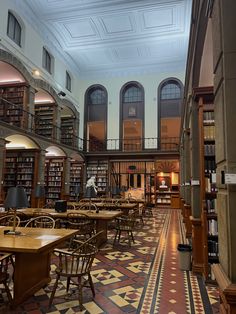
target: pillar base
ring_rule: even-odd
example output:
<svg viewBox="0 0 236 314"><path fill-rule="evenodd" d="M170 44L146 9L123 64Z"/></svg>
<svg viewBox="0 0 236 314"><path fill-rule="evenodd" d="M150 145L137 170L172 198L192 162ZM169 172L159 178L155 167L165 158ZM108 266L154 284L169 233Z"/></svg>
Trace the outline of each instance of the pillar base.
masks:
<svg viewBox="0 0 236 314"><path fill-rule="evenodd" d="M215 276L217 282L219 286L220 300L220 313L223 314L236 314L236 284L232 284L231 282L225 273L223 269L220 264L213 264L212 266L212 270Z"/></svg>

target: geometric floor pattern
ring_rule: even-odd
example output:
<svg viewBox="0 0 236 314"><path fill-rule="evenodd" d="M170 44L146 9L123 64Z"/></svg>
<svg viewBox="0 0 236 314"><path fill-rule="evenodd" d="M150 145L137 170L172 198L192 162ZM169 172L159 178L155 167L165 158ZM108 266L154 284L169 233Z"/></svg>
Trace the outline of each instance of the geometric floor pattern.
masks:
<svg viewBox="0 0 236 314"><path fill-rule="evenodd" d="M52 280L50 284L13 310L8 307L4 290L1 296L0 303L0 313L25 314L38 314L42 313L59 314L71 314L75 313L94 314L120 314L124 313L135 314L180 314L197 313L215 314L219 313L219 301L217 288L213 286L206 286L200 276L196 276L190 271L183 271L178 268L179 258L177 247L178 243L185 243L184 234L184 228L179 210L167 208L163 209L153 209L153 217L144 217L144 226L138 225L134 233L135 242L129 247L126 239L121 239L121 242L113 246L114 232L109 231L107 244L101 248L94 261L91 273L95 288L96 295L94 299L90 290L86 288L83 292L84 304L84 311L79 310L76 291L74 288L66 295L66 281L60 282L51 308L47 309L50 292L54 282L54 273L55 265L52 264L51 271Z"/></svg>

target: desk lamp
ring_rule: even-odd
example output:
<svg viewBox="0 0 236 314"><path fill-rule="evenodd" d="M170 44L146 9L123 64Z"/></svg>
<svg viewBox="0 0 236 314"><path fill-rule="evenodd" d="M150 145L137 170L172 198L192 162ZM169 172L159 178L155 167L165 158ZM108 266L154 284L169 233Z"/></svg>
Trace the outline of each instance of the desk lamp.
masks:
<svg viewBox="0 0 236 314"><path fill-rule="evenodd" d="M36 199L37 199L37 208L38 208L42 207L40 205L40 199L44 197L45 197L45 189L43 185L37 184L35 188L34 194Z"/></svg>
<svg viewBox="0 0 236 314"><path fill-rule="evenodd" d="M29 207L29 204L26 193L23 187L21 186L17 186L15 187L10 187L8 190L6 198L4 202L4 204L5 208L10 209L10 208L14 210L13 230L11 231L9 231L5 234L14 235L18 235L21 233L18 231L16 231L16 211L18 208L22 208Z"/></svg>

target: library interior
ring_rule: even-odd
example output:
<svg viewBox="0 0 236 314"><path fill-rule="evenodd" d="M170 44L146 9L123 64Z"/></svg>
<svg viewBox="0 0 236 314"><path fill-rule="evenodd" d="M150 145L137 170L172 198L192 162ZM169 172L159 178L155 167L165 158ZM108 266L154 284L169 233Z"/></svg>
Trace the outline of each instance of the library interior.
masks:
<svg viewBox="0 0 236 314"><path fill-rule="evenodd" d="M1 0L0 5L0 313L25 314L39 313L134 314L201 314L236 314L236 237L236 148L234 135L236 120L235 97L236 87L236 42L234 37L236 2L232 0L131 0L59 0Z"/></svg>

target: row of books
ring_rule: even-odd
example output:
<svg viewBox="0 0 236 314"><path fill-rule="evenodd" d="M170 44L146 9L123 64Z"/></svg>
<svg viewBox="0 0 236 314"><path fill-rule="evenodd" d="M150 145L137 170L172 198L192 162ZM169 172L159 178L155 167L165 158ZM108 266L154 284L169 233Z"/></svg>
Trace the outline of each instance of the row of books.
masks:
<svg viewBox="0 0 236 314"><path fill-rule="evenodd" d="M203 119L205 123L210 122L214 123L215 118L214 113L214 111L204 111L203 114Z"/></svg>
<svg viewBox="0 0 236 314"><path fill-rule="evenodd" d="M205 125L204 128L204 140L214 140L215 138L215 126L213 125Z"/></svg>
<svg viewBox="0 0 236 314"><path fill-rule="evenodd" d="M218 234L218 227L217 220L213 219L209 219L211 220L208 220L208 234L212 236L217 236Z"/></svg>
<svg viewBox="0 0 236 314"><path fill-rule="evenodd" d="M207 213L217 213L217 208L216 203L217 205L216 199L207 199L206 201L206 205Z"/></svg>
<svg viewBox="0 0 236 314"><path fill-rule="evenodd" d="M204 163L205 169L205 173L212 174L210 173L215 173L216 168L216 164L215 159L205 159Z"/></svg>
<svg viewBox="0 0 236 314"><path fill-rule="evenodd" d="M208 255L212 257L218 257L218 242L213 240L208 240Z"/></svg>
<svg viewBox="0 0 236 314"><path fill-rule="evenodd" d="M204 147L204 155L207 156L214 156L215 154L215 144L205 144Z"/></svg>

